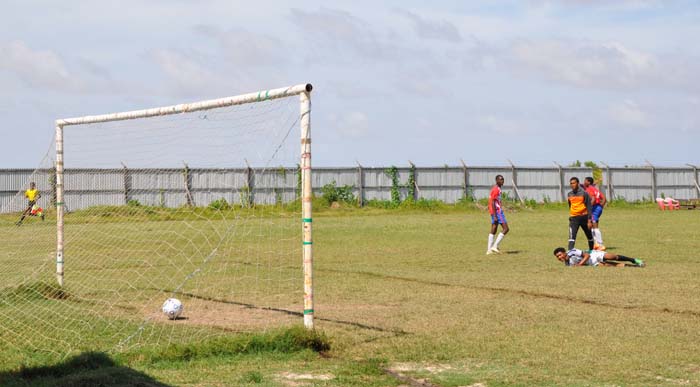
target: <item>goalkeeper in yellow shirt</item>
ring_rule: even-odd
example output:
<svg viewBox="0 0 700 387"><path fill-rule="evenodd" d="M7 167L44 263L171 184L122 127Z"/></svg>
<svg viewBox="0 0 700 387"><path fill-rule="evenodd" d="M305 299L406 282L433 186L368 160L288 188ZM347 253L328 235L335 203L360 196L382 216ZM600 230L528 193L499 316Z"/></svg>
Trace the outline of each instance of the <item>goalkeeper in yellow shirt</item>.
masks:
<svg viewBox="0 0 700 387"><path fill-rule="evenodd" d="M22 214L20 220L16 223L18 227L21 225L27 215L34 216L41 216L42 221L46 219L42 209L38 207L37 202L41 195L34 182L31 182L29 189L26 190L24 194L28 201L28 205Z"/></svg>

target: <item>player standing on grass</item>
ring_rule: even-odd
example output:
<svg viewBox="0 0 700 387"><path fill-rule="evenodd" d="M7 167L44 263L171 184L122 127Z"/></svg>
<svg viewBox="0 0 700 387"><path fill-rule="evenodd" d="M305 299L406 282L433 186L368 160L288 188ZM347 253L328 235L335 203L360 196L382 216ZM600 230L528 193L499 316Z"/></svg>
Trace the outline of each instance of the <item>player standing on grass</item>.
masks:
<svg viewBox="0 0 700 387"><path fill-rule="evenodd" d="M589 227L594 238L594 249L604 251L605 247L603 243L602 236L599 226L599 221L606 203L606 198L596 186L592 177L585 177L583 185L591 200L591 219Z"/></svg>
<svg viewBox="0 0 700 387"><path fill-rule="evenodd" d="M497 175L495 179L496 184L492 188L489 197L488 208L491 218L491 226L490 233L488 237L488 245L486 254L500 253L498 246L508 232L509 228L503 211L501 199L501 188L504 183L504 179L502 175ZM502 231L497 237L495 235L499 224L501 225Z"/></svg>
<svg viewBox="0 0 700 387"><path fill-rule="evenodd" d="M31 182L29 189L26 190L24 194L28 201L28 205L22 214L20 220L15 225L20 226L25 218L28 214L34 216L35 214L34 208L36 205L37 200L41 197L41 195L34 182ZM42 221L45 219L43 212L40 212L40 214Z"/></svg>
<svg viewBox="0 0 700 387"><path fill-rule="evenodd" d="M568 194L568 201L570 217L569 218L569 231L568 250L574 249L577 232L579 227L583 230L588 240L589 251L594 249L594 242L593 237L588 225L591 220L591 201L587 192L581 188L577 177L570 178L570 186L572 190Z"/></svg>

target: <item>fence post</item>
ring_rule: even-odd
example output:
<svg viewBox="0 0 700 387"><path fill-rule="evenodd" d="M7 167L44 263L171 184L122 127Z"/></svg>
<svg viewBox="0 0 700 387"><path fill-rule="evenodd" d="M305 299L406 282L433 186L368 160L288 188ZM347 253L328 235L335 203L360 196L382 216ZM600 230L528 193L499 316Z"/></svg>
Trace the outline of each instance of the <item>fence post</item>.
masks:
<svg viewBox="0 0 700 387"><path fill-rule="evenodd" d="M191 192L191 177L190 170L187 164L185 162L184 165L184 177L185 189L186 203L188 207L192 207L194 204L193 198Z"/></svg>
<svg viewBox="0 0 700 387"><path fill-rule="evenodd" d="M656 181L656 171L654 166L647 160L645 160L651 169L651 199L649 199L653 202L657 196Z"/></svg>
<svg viewBox="0 0 700 387"><path fill-rule="evenodd" d="M364 204L364 181L363 168L361 164L356 159L357 167L357 174L358 196L358 205L362 208Z"/></svg>
<svg viewBox="0 0 700 387"><path fill-rule="evenodd" d="M693 169L694 179L694 183L696 190L696 196L699 200L700 198L700 185L697 166L689 164L685 164L687 165Z"/></svg>
<svg viewBox="0 0 700 387"><path fill-rule="evenodd" d="M556 162L552 162L557 166L558 170L559 176L559 183L560 199L562 202L566 202L566 193L564 189L564 175L562 166Z"/></svg>
<svg viewBox="0 0 700 387"><path fill-rule="evenodd" d="M512 174L512 181L514 192L516 196L516 197L524 206L524 200L519 193L519 191L517 185L517 173L515 165L513 164L511 160L508 160L511 166Z"/></svg>
<svg viewBox="0 0 700 387"><path fill-rule="evenodd" d="M610 167L606 163L602 162L600 163L606 167L607 182L606 187L607 185L607 200L613 200L613 193L614 195L613 187L613 183L612 181Z"/></svg>
<svg viewBox="0 0 700 387"><path fill-rule="evenodd" d="M465 199L470 197L469 192L469 174L467 166L464 161L460 158L461 165L462 163L463 173L463 189Z"/></svg>
<svg viewBox="0 0 700 387"><path fill-rule="evenodd" d="M130 200L131 182L131 177L128 169L126 165L122 162L121 163L123 167L123 179L124 199L124 203L128 205Z"/></svg>
<svg viewBox="0 0 700 387"><path fill-rule="evenodd" d="M412 191L412 196L411 198L414 202L418 200L419 194L419 188L417 183L416 174L416 168L415 164L411 161L409 160L410 169L409 174L409 184L412 186L408 189Z"/></svg>
<svg viewBox="0 0 700 387"><path fill-rule="evenodd" d="M248 163L247 159L244 159L246 166L246 185L242 191L245 193L246 197L241 199L244 203L247 208L251 208L254 202L253 195L253 170Z"/></svg>

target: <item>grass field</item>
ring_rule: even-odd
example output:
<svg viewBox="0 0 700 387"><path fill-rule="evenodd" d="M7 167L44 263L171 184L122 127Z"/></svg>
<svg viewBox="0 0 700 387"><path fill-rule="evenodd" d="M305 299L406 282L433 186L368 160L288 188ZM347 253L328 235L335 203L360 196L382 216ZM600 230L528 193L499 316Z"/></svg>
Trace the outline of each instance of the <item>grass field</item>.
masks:
<svg viewBox="0 0 700 387"><path fill-rule="evenodd" d="M117 380L154 386L173 385L218 386L239 385L288 386L313 385L342 386L396 386L425 379L424 385L453 386L485 385L489 386L700 385L700 255L700 211L661 212L648 207L608 207L602 219L601 227L609 251L645 259L647 268L566 268L551 255L554 248L566 244L568 220L564 206L534 209L516 208L506 214L512 230L501 245L502 255L484 255L489 217L474 208L422 210L341 209L316 211L314 220L316 325L331 345L320 353L303 346L289 350L262 346L255 350L224 350L220 348L251 348L251 344L212 343L191 323L184 355L167 356L170 346L132 348L121 352L85 353L99 337L88 338L66 359L37 351L39 337L17 317L23 313L12 306L12 289L4 289L0 306L0 343L13 343L0 349L0 382L9 385L88 385ZM286 299L279 300L280 310L261 311L264 321L281 321L281 325L301 324L301 319L283 311L302 309ZM5 246L21 246L22 234L8 220L1 225ZM120 223L108 221L85 226L85 233L111 234ZM61 313L61 300L42 300L40 305L51 313ZM46 229L46 244L50 243L51 226L28 222L21 231ZM266 330L260 337L229 333L233 340L258 340L279 332ZM121 325L107 325L104 330L109 337L119 337ZM7 255L10 265L24 271L17 253ZM212 296L209 302L226 309L226 300ZM284 265L281 277L284 284L290 276ZM143 221L144 231L156 222ZM73 316L75 326L80 326L80 316ZM581 235L577 246L586 246ZM22 275L36 275L33 268Z"/></svg>

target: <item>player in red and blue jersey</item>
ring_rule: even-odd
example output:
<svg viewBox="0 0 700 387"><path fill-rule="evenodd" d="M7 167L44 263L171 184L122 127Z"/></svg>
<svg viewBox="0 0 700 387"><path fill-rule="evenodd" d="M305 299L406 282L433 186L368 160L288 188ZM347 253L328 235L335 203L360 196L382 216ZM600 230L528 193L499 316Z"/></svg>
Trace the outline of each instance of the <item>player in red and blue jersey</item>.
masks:
<svg viewBox="0 0 700 387"><path fill-rule="evenodd" d="M586 177L584 180L584 187L590 198L591 202L591 211L590 228L595 242L594 247L595 250L600 250L604 251L605 249L602 238L602 234L599 228L599 222L603 212L603 208L606 203L606 198L596 186L592 177Z"/></svg>
<svg viewBox="0 0 700 387"><path fill-rule="evenodd" d="M486 254L500 253L498 246L508 232L509 228L503 211L501 199L501 188L504 183L504 179L502 175L497 175L495 179L496 184L492 188L489 197L488 204L488 208L491 219L491 227L488 239L488 245ZM497 237L495 235L500 223L502 230Z"/></svg>

